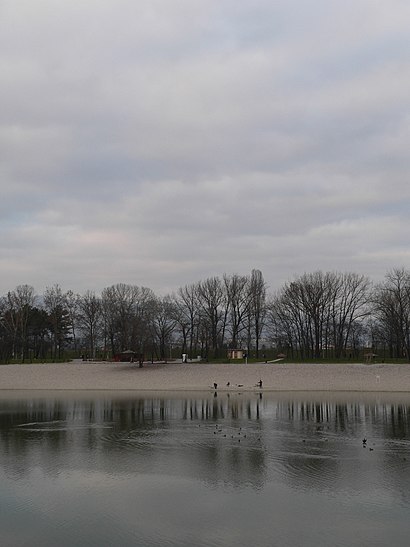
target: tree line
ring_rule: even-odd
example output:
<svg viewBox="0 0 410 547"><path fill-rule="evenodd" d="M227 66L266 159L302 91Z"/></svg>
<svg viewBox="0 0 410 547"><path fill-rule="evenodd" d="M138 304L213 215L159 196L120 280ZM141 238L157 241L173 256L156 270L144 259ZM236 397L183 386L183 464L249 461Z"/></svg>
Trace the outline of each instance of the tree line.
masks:
<svg viewBox="0 0 410 547"><path fill-rule="evenodd" d="M60 359L69 350L78 355L83 354L90 358L111 358L126 350L131 350L148 358L163 360L183 353L208 359L226 358L228 349L243 349L253 356L284 354L290 358L307 359L335 359L358 358L363 349L392 358L410 358L410 270L396 268L388 272L381 283L373 284L368 277L354 273L322 272L305 273L286 283L274 293L269 293L261 270L254 270L248 275L233 274L213 277L181 287L173 294L158 296L150 288L120 283L104 288L100 295L88 289L83 295L64 290L57 284L47 288L40 296L31 285L20 285L0 298L0 358L3 362L11 360Z"/></svg>

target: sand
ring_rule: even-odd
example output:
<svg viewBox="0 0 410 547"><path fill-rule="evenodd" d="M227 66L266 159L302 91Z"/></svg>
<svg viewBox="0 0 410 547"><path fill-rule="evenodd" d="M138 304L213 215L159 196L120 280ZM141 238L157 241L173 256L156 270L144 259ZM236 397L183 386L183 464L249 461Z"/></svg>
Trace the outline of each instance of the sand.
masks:
<svg viewBox="0 0 410 547"><path fill-rule="evenodd" d="M184 363L179 362L146 364L140 369L137 364L97 362L83 362L79 361L63 364L42 364L0 365L0 391L20 390L85 391L89 390L128 391L154 391L169 392L214 390L212 385L216 382L218 391L246 392L261 391L256 382L263 380L262 392L310 392L393 392L410 393L410 364L391 365L385 364L293 364L285 363L232 364Z"/></svg>

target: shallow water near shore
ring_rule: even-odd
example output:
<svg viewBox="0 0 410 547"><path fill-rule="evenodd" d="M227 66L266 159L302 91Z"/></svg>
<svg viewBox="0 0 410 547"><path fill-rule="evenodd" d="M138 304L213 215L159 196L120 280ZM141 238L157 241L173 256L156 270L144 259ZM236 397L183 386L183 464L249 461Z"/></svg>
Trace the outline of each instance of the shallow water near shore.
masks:
<svg viewBox="0 0 410 547"><path fill-rule="evenodd" d="M319 546L408 545L410 497L410 399L402 396L301 394L249 394L209 393L184 395L100 394L0 394L0 539L3 546L141 545L146 547L169 546Z"/></svg>

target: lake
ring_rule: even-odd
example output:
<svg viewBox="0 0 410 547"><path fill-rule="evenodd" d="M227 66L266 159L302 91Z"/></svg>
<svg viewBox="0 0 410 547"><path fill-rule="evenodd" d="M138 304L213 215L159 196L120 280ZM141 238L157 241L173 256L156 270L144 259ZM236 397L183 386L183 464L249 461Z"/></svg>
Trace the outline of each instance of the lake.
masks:
<svg viewBox="0 0 410 547"><path fill-rule="evenodd" d="M16 394L0 392L0 542L2 546L179 546L270 546L408 546L410 527L410 399L405 395L258 394L212 393L183 395L119 393L76 393L47 395L31 392Z"/></svg>

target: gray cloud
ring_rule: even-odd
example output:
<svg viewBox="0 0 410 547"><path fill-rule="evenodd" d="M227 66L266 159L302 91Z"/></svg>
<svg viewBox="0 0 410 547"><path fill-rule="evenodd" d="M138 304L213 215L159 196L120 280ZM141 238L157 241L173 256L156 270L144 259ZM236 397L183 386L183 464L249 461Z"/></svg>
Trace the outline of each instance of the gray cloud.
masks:
<svg viewBox="0 0 410 547"><path fill-rule="evenodd" d="M210 275L261 268L272 289L296 273L319 269L354 270L380 279L390 267L410 265L407 241L409 200L409 39L410 7L407 2L339 1L220 2L101 0L89 2L6 0L0 5L0 67L2 74L0 125L0 186L1 192L0 293L20 283L31 283L39 290L55 282L79 291L122 281L145 285L162 293Z"/></svg>

